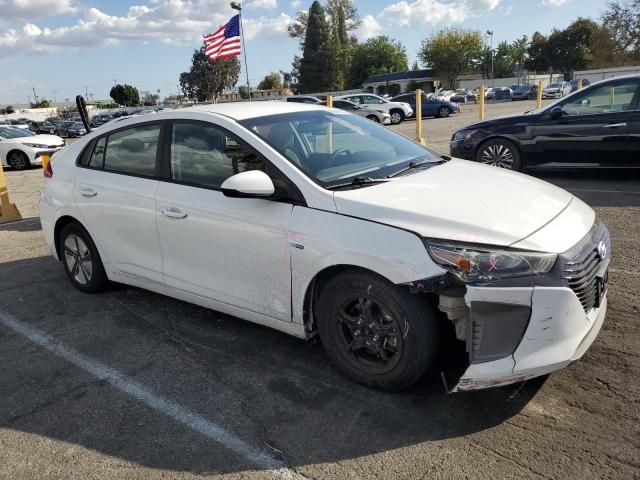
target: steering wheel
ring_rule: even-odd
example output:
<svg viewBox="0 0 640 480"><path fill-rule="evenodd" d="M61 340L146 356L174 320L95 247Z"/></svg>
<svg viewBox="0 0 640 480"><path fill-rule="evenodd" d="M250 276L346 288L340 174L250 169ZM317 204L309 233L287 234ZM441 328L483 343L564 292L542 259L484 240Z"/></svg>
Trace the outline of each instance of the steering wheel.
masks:
<svg viewBox="0 0 640 480"><path fill-rule="evenodd" d="M339 157L344 155L345 156L350 160L352 156L352 152L349 150L345 148L340 148L333 152L327 163L327 168L333 167Z"/></svg>

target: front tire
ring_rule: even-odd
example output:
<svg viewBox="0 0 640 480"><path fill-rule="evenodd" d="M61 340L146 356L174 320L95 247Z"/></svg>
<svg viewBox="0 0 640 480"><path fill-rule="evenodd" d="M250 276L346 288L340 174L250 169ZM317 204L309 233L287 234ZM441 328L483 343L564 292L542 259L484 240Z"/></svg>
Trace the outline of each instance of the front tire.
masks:
<svg viewBox="0 0 640 480"><path fill-rule="evenodd" d="M501 138L491 139L481 145L476 152L475 161L500 168L510 169L516 171L521 171L523 167L521 156L519 151L514 143L508 140Z"/></svg>
<svg viewBox="0 0 640 480"><path fill-rule="evenodd" d="M407 289L391 284L384 279L372 273L353 270L340 273L328 281L321 290L316 309L319 334L326 352L333 363L342 373L361 384L386 391L399 391L409 387L422 377L432 364L437 350L439 336L436 317L423 297L410 293Z"/></svg>
<svg viewBox="0 0 640 480"><path fill-rule="evenodd" d="M88 232L77 223L70 223L63 228L59 240L59 246L60 256L66 273L72 284L79 290L86 293L96 293L105 289L108 284L108 279L98 251Z"/></svg>
<svg viewBox="0 0 640 480"><path fill-rule="evenodd" d="M404 112L400 110L392 110L390 113L391 118L391 122L393 125L397 125L403 122L405 118Z"/></svg>
<svg viewBox="0 0 640 480"><path fill-rule="evenodd" d="M438 117L443 118L445 118L449 116L450 115L450 111L449 108L445 107L441 107L438 111Z"/></svg>
<svg viewBox="0 0 640 480"><path fill-rule="evenodd" d="M28 157L24 152L15 150L8 155L7 162L13 169L18 170L24 170L30 168L31 164Z"/></svg>

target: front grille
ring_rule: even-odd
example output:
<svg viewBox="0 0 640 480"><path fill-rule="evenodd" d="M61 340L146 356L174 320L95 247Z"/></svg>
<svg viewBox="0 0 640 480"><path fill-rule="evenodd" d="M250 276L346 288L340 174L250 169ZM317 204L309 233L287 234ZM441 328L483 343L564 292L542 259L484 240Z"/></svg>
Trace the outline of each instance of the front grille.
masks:
<svg viewBox="0 0 640 480"><path fill-rule="evenodd" d="M588 234L574 247L562 255L563 259L562 274L563 278L567 280L569 286L577 296L586 312L596 307L598 299L598 282L596 275L603 261L608 260L611 254L611 243L609 233L605 225L597 221ZM598 251L598 246L601 241L606 245L606 254L603 258Z"/></svg>

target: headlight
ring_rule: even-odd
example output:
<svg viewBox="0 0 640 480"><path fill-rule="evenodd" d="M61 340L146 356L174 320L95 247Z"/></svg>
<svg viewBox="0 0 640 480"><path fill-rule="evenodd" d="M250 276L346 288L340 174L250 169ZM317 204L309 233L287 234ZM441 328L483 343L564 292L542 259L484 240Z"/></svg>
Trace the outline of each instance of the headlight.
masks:
<svg viewBox="0 0 640 480"><path fill-rule="evenodd" d="M48 145L31 143L23 143L23 145L33 148L48 148Z"/></svg>
<svg viewBox="0 0 640 480"><path fill-rule="evenodd" d="M453 140L455 141L466 140L470 138L477 130L462 130L464 131L459 131L454 134Z"/></svg>
<svg viewBox="0 0 640 480"><path fill-rule="evenodd" d="M429 254L436 263L465 282L488 281L492 280L545 274L552 269L556 261L557 255L533 252L498 250L486 250L459 245L425 243Z"/></svg>

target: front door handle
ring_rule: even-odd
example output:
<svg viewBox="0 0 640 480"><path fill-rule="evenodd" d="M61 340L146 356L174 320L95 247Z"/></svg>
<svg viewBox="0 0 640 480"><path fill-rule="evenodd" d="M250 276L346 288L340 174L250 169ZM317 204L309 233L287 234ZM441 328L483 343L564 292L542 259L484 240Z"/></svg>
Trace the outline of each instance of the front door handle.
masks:
<svg viewBox="0 0 640 480"><path fill-rule="evenodd" d="M188 215L181 210L177 208L172 207L168 207L161 210L161 213L167 217L177 219L183 219L187 217Z"/></svg>
<svg viewBox="0 0 640 480"><path fill-rule="evenodd" d="M613 128L626 127L627 125L627 124L623 122L623 123L608 124L603 126L603 128Z"/></svg>
<svg viewBox="0 0 640 480"><path fill-rule="evenodd" d="M94 189L86 187L81 187L80 190L80 194L85 197L94 197L97 195L97 191L94 190Z"/></svg>

